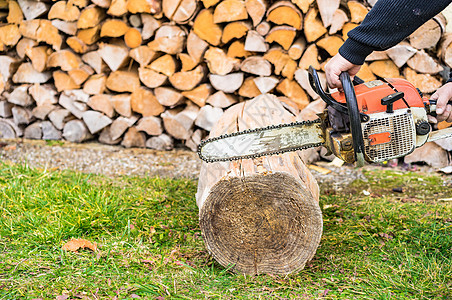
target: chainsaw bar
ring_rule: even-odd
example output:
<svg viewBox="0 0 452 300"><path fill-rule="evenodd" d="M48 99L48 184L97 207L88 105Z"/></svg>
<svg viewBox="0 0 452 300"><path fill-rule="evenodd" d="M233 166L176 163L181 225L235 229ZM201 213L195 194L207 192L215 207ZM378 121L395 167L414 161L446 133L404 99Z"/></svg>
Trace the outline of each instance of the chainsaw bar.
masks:
<svg viewBox="0 0 452 300"><path fill-rule="evenodd" d="M215 137L202 141L198 147L198 154L201 159L207 162L216 162L229 161L243 159L251 159L264 156L279 154L291 151L302 150L314 147L322 146L325 142L322 127L322 122L320 118L312 121L303 121L277 125L272 125L265 127L245 130Z"/></svg>

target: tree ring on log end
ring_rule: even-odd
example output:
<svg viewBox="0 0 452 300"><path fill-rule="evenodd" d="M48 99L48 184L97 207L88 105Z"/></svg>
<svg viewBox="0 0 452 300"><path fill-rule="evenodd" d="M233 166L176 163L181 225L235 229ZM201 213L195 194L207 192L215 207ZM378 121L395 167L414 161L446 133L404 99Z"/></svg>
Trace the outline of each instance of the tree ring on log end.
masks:
<svg viewBox="0 0 452 300"><path fill-rule="evenodd" d="M318 202L303 185L288 174L280 173L263 174L242 178L234 177L218 181L213 187L200 212L200 225L206 247L218 262L225 267L231 266L233 271L248 274L260 274L264 273L279 274L286 274L295 272L302 269L307 261L313 257L320 242L323 222L320 208Z"/></svg>
<svg viewBox="0 0 452 300"><path fill-rule="evenodd" d="M5 120L1 119L0 120L0 138L7 139L12 139L17 138L17 132L11 123Z"/></svg>

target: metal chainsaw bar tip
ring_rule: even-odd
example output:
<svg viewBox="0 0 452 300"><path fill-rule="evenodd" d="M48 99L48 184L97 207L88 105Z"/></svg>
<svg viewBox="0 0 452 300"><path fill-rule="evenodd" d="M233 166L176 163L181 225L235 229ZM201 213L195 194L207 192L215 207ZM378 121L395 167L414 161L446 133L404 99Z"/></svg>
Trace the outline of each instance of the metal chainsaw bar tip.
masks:
<svg viewBox="0 0 452 300"><path fill-rule="evenodd" d="M254 158L282 153L291 151L302 150L323 145L325 142L321 123L321 119L310 121L303 121L277 125L273 125L261 128L252 129L226 134L208 139L200 143L198 147L198 154L201 159L207 162L218 162Z"/></svg>

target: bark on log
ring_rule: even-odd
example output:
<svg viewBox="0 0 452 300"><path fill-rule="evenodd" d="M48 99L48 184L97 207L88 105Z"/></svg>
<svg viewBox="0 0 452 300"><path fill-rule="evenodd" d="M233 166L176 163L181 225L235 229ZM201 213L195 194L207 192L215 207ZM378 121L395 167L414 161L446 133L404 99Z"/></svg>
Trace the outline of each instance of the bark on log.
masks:
<svg viewBox="0 0 452 300"><path fill-rule="evenodd" d="M318 185L296 151L282 155L229 162L203 164L201 170L196 198L200 213L200 225L207 249L221 265L231 267L232 271L248 274L260 274L264 273L281 274L293 273L303 268L314 255L319 244L322 231L322 217L318 202L319 192ZM232 107L224 114L211 133L211 137L246 129L294 121L293 115L286 111L275 96L263 95L250 102L242 103ZM271 113L272 109L282 113Z"/></svg>

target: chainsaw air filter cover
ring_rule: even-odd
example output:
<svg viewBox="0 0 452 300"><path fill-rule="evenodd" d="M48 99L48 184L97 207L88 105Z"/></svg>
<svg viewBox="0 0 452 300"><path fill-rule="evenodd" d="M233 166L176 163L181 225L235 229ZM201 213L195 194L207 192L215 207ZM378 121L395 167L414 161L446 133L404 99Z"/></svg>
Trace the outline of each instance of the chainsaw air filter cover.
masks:
<svg viewBox="0 0 452 300"><path fill-rule="evenodd" d="M370 119L367 123L362 123L362 127L364 143L364 152L367 160L371 162L380 162L404 156L414 151L416 144L416 129L414 119L410 109L399 109L391 113L382 112L382 113L369 114Z"/></svg>

